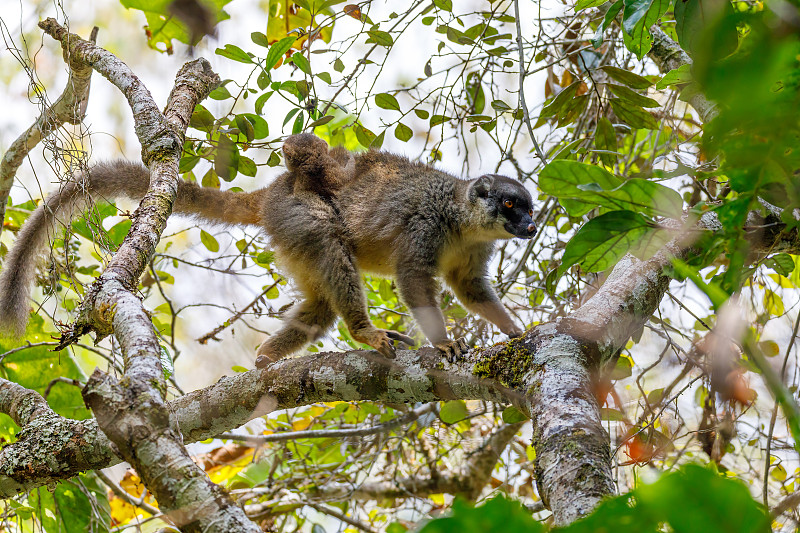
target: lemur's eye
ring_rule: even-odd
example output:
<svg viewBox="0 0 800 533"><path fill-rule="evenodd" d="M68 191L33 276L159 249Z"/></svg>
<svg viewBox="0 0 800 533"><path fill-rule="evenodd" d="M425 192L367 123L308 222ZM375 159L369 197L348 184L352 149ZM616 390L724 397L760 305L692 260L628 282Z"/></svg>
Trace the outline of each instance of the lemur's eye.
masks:
<svg viewBox="0 0 800 533"><path fill-rule="evenodd" d="M513 208L514 204L515 203L511 200L505 200L504 205L508 208Z"/></svg>
<svg viewBox="0 0 800 533"><path fill-rule="evenodd" d="M528 215L529 213L529 216L533 217L533 210L531 210L533 209L529 210Z"/></svg>

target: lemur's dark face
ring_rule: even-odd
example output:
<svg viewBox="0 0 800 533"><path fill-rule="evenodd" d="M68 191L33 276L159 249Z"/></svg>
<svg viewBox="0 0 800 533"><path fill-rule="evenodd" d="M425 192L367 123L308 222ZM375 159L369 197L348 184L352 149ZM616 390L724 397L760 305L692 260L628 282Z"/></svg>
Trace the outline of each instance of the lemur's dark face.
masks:
<svg viewBox="0 0 800 533"><path fill-rule="evenodd" d="M517 238L530 239L536 234L536 228L533 218L533 202L530 194L520 182L501 175L491 174L486 176L492 180L487 192L487 201L498 214L498 218L505 221L503 226L506 231Z"/></svg>

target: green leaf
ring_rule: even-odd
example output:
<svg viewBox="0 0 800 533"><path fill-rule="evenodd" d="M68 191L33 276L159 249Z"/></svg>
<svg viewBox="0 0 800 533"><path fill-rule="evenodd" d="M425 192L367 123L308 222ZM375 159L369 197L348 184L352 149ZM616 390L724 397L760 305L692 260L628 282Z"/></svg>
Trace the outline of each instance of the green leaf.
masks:
<svg viewBox="0 0 800 533"><path fill-rule="evenodd" d="M597 124L594 137L595 146L600 150L608 152L617 152L616 133L612 124L607 118L601 117ZM602 162L606 165L611 166L616 162L617 156L610 153L600 153L599 156Z"/></svg>
<svg viewBox="0 0 800 533"><path fill-rule="evenodd" d="M309 128L316 128L316 127L324 125L334 120L336 116L332 115L326 115L316 120L310 124L309 123Z"/></svg>
<svg viewBox="0 0 800 533"><path fill-rule="evenodd" d="M453 3L452 0L433 0L434 5L438 8L445 11L450 12L451 12L453 7Z"/></svg>
<svg viewBox="0 0 800 533"><path fill-rule="evenodd" d="M291 60L300 70L306 74L311 75L311 69L310 64L307 58L300 52L295 52L292 56Z"/></svg>
<svg viewBox="0 0 800 533"><path fill-rule="evenodd" d="M225 44L225 48L217 48L215 51L216 54L241 63L250 64L254 62L250 55L237 46L232 44Z"/></svg>
<svg viewBox="0 0 800 533"><path fill-rule="evenodd" d="M506 112L512 109L508 104L501 100L493 100L491 103L491 107L498 112Z"/></svg>
<svg viewBox="0 0 800 533"><path fill-rule="evenodd" d="M191 42L191 36L185 24L177 17L173 16L170 10L171 0L119 0L125 8L142 11L145 15L147 23L146 27L149 31L148 44L151 48L164 52L172 53L173 48L172 39L177 40L185 44L197 44ZM230 18L223 8L231 0L209 0L204 3L211 11L215 24Z"/></svg>
<svg viewBox="0 0 800 533"><path fill-rule="evenodd" d="M514 406L508 406L502 413L502 418L504 422L509 424L514 423L521 422L529 419L527 416Z"/></svg>
<svg viewBox="0 0 800 533"><path fill-rule="evenodd" d="M391 110L400 111L400 107L398 102L396 98L392 95L388 93L380 93L375 96L375 101L377 106L384 109Z"/></svg>
<svg viewBox="0 0 800 533"><path fill-rule="evenodd" d="M788 276L795 268L795 264L791 256L785 253L780 253L764 260L764 265L775 270L779 275Z"/></svg>
<svg viewBox="0 0 800 533"><path fill-rule="evenodd" d="M606 13L603 22L598 27L594 37L591 40L592 46L596 49L602 45L604 32L615 18L619 12L624 6L623 0L618 0L612 4L612 5Z"/></svg>
<svg viewBox="0 0 800 533"><path fill-rule="evenodd" d="M43 486L30 492L29 502L33 508L42 511L35 514L42 524L46 532L81 533L89 531L101 533L109 531L111 520L110 507L105 489L100 486L94 473L80 475L76 480L64 481L57 484L53 490ZM81 485L75 482L79 480Z"/></svg>
<svg viewBox="0 0 800 533"><path fill-rule="evenodd" d="M622 185L624 181L599 166L563 159L559 159L548 164L541 172L539 178L539 186L543 192L558 198L595 198L595 194L580 187L583 185L595 184L603 190L612 190Z"/></svg>
<svg viewBox="0 0 800 533"><path fill-rule="evenodd" d="M608 378L614 381L624 379L632 375L633 362L630 358L623 355L620 355L617 359L614 367L608 376Z"/></svg>
<svg viewBox="0 0 800 533"><path fill-rule="evenodd" d="M105 234L112 245L119 247L128 233L132 224L131 219L127 219L121 221L110 228Z"/></svg>
<svg viewBox="0 0 800 533"><path fill-rule="evenodd" d="M683 204L681 196L674 190L652 181L635 178L623 181L601 167L580 162L562 159L552 161L540 172L539 185L542 191L558 198L579 200L590 207L601 206L611 210L628 210L642 213L649 216L660 216L676 218L682 214ZM587 211L576 213L568 208L568 212L575 217Z"/></svg>
<svg viewBox="0 0 800 533"><path fill-rule="evenodd" d="M463 400L451 400L443 404L440 410L439 415L440 419L446 424L453 424L466 418L469 414L466 404Z"/></svg>
<svg viewBox="0 0 800 533"><path fill-rule="evenodd" d="M770 532L770 519L761 507L753 500L748 489L741 481L720 476L708 469L694 464L682 466L680 471L665 475L654 484L640 486L635 491L635 498L643 512L669 524L671 530L677 533L687 533L716 531L728 533L737 533Z"/></svg>
<svg viewBox="0 0 800 533"><path fill-rule="evenodd" d="M160 355L159 357L162 368L162 372L165 379L169 379L174 373L174 361L166 347L160 344Z"/></svg>
<svg viewBox="0 0 800 533"><path fill-rule="evenodd" d="M690 280L708 297L715 309L720 309L725 302L729 299L729 294L724 291L720 286L715 283L706 283L696 268L691 266L677 258L672 258L672 265L676 273L682 277Z"/></svg>
<svg viewBox="0 0 800 533"><path fill-rule="evenodd" d="M467 75L467 83L465 84L465 88L467 100L474 114L478 114L482 113L485 107L486 100L480 77L475 71Z"/></svg>
<svg viewBox="0 0 800 533"><path fill-rule="evenodd" d="M210 251L214 253L218 252L220 248L218 241L210 234L204 230L200 229L200 238L203 245Z"/></svg>
<svg viewBox="0 0 800 533"><path fill-rule="evenodd" d="M539 122L542 122L542 119L548 118L556 115L572 101L581 83L580 80L573 83L556 95L550 103L543 108L539 116Z"/></svg>
<svg viewBox="0 0 800 533"><path fill-rule="evenodd" d="M237 116L237 126L240 117L246 119L252 126L252 130L254 139L261 139L266 138L269 134L269 129L268 124L265 119L258 115L250 113L243 113Z"/></svg>
<svg viewBox="0 0 800 533"><path fill-rule="evenodd" d="M214 160L214 170L220 178L226 181L231 181L236 175L238 167L239 151L237 145L226 135L220 135Z"/></svg>
<svg viewBox="0 0 800 533"><path fill-rule="evenodd" d="M232 96L228 89L224 86L219 86L212 90L209 94L209 98L220 101L221 100L232 98Z"/></svg>
<svg viewBox="0 0 800 533"><path fill-rule="evenodd" d="M649 32L649 28L654 25L670 6L670 0L625 0L625 7L623 13L623 37L627 48L636 54L640 61L652 46L652 37Z"/></svg>
<svg viewBox="0 0 800 533"><path fill-rule="evenodd" d="M353 127L353 131L355 132L356 138L363 147L368 148L376 137L374 133L357 122Z"/></svg>
<svg viewBox="0 0 800 533"><path fill-rule="evenodd" d="M399 121L395 129L395 137L401 141L406 142L412 138L413 134L412 129Z"/></svg>
<svg viewBox="0 0 800 533"><path fill-rule="evenodd" d="M248 142L252 142L255 137L255 131L252 123L245 117L239 115L235 117L235 123L237 127L240 131L246 138Z"/></svg>
<svg viewBox="0 0 800 533"><path fill-rule="evenodd" d="M254 44L268 48L269 44L267 37L264 33L260 32L251 32L251 39Z"/></svg>
<svg viewBox="0 0 800 533"><path fill-rule="evenodd" d="M656 89L661 90L674 86L686 84L690 83L693 79L690 72L691 66L690 64L684 64L677 68L673 69L666 73L656 85Z"/></svg>
<svg viewBox="0 0 800 533"><path fill-rule="evenodd" d="M382 146L384 141L386 129L380 133L380 134L375 137L370 145L370 147L376 149L380 149Z"/></svg>
<svg viewBox="0 0 800 533"><path fill-rule="evenodd" d="M571 123L578 118L589 103L589 95L585 94L574 98L565 106L560 115L557 123L558 127L562 127ZM514 117L518 119L522 117Z"/></svg>
<svg viewBox="0 0 800 533"><path fill-rule="evenodd" d="M273 68L284 55L291 48L295 41L295 36L288 36L273 44L269 49L267 56L265 60L264 69L268 71Z"/></svg>
<svg viewBox="0 0 800 533"><path fill-rule="evenodd" d="M545 531L544 526L538 521L532 518L529 512L518 502L508 499L501 494L493 498L479 507L472 507L469 503L457 498L453 504L450 516L430 520L418 531L422 533L455 533L523 532L530 533L541 533Z"/></svg>
<svg viewBox="0 0 800 533"><path fill-rule="evenodd" d="M56 352L50 351L48 346L35 346L7 355L0 364L0 369L4 378L15 383L43 394L52 380L61 377L84 381L86 378L70 352L66 350ZM64 383L55 383L46 400L56 413L64 417L82 420L90 417L91 413L86 408L81 395L80 388ZM37 314L32 312L25 333L24 340L32 343L51 342L54 332L50 327L45 331L44 320ZM19 347L19 343L0 338L0 353ZM0 433L8 432L8 427L4 427ZM3 417L10 424L10 419Z"/></svg>
<svg viewBox="0 0 800 533"><path fill-rule="evenodd" d="M574 11L577 12L589 8L597 7L604 4L608 0L578 0L574 7Z"/></svg>
<svg viewBox="0 0 800 533"><path fill-rule="evenodd" d="M635 89L645 89L654 84L647 79L632 72L613 66L607 65L600 68L604 71L604 72L617 81Z"/></svg>
<svg viewBox="0 0 800 533"><path fill-rule="evenodd" d="M380 280L378 292L383 302L390 302L396 299L394 294L391 288L391 284L388 280L382 279L384 280Z"/></svg>
<svg viewBox="0 0 800 533"><path fill-rule="evenodd" d="M620 98L635 106L646 107L658 107L661 105L656 100L642 95L627 87L614 84L608 84L608 88L612 91L611 92Z"/></svg>
<svg viewBox="0 0 800 533"><path fill-rule="evenodd" d="M273 95L273 91L269 91L260 95L256 101L255 106L255 110L258 115L263 114L263 108L268 99Z"/></svg>
<svg viewBox="0 0 800 533"><path fill-rule="evenodd" d="M246 176L251 177L255 177L257 173L257 166L253 160L245 156L240 155L239 160L238 168L238 172Z"/></svg>
<svg viewBox="0 0 800 533"><path fill-rule="evenodd" d="M190 127L194 128L198 130L207 132L212 129L216 121L215 117L202 105L198 104L195 108L190 120Z"/></svg>
<svg viewBox="0 0 800 533"><path fill-rule="evenodd" d="M639 129L649 129L654 130L658 129L658 124L655 118L651 114L640 107L632 104L625 100L615 98L608 101L619 118L634 128Z"/></svg>
<svg viewBox="0 0 800 533"><path fill-rule="evenodd" d="M611 211L589 221L576 233L566 246L559 271L560 275L573 265L579 263L586 272L600 272L612 267L627 253L635 250L645 255L655 253L666 241L663 230L658 230L651 221L639 214L631 211Z"/></svg>
<svg viewBox="0 0 800 533"><path fill-rule="evenodd" d="M379 30L370 30L366 32L370 37L367 41L367 43L373 42L379 45L389 47L393 45L393 39L391 35L387 32Z"/></svg>
<svg viewBox="0 0 800 533"><path fill-rule="evenodd" d="M714 32L713 41L714 48L713 56L721 58L733 53L738 48L738 33L735 24L718 23L723 19L734 14L734 8L729 0L677 0L674 7L675 29L679 44L691 57L696 57L698 53L708 53L705 47L712 44L706 32Z"/></svg>

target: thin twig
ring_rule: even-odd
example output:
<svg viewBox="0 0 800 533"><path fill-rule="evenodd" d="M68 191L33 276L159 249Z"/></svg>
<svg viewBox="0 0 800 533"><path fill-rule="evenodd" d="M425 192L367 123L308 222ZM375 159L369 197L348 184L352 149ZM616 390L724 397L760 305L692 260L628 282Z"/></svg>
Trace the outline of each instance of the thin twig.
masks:
<svg viewBox="0 0 800 533"><path fill-rule="evenodd" d="M514 0L515 18L517 32L516 41L517 39L519 58L519 102L524 114L524 119L532 142L537 154L543 165L547 164L546 158L535 137L531 123L528 108L525 99L524 90L525 66L523 44L520 21L519 0Z"/></svg>
<svg viewBox="0 0 800 533"><path fill-rule="evenodd" d="M221 340L215 336L232 325L237 321L255 305L259 302L264 295L275 287L284 278L279 278L279 279L259 293L252 301L239 311L234 314L231 318L227 320L210 332L196 339L201 344L205 344L211 339L218 341Z"/></svg>
<svg viewBox="0 0 800 533"><path fill-rule="evenodd" d="M434 411L437 404L432 402L417 408L403 416L388 422L365 428L360 428L329 430L311 430L277 433L269 435L254 436L225 433L216 437L221 439L238 440L256 443L280 442L304 438L329 438L358 437L388 432L398 427L416 420L426 413Z"/></svg>
<svg viewBox="0 0 800 533"><path fill-rule="evenodd" d="M101 470L96 470L96 473L106 486L118 497L134 507L137 507L154 516L158 516L162 514L158 509L150 505L144 501L144 494L140 499L135 499L112 480ZM166 521L169 521L166 516L159 516Z"/></svg>

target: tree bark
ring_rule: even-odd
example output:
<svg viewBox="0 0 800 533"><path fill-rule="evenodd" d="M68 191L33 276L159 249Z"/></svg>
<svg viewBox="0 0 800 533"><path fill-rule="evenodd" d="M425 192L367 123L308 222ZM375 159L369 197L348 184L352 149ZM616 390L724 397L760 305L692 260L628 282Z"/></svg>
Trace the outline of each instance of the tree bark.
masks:
<svg viewBox="0 0 800 533"><path fill-rule="evenodd" d="M91 376L83 392L85 401L95 414L99 427L114 444L118 453L133 465L170 520L184 532L260 531L218 485L214 484L188 454L173 414L165 400L166 385L160 361L161 349L149 318L141 302L133 292L157 245L175 199L179 177L177 171L186 128L194 108L219 84L219 78L204 59L187 63L179 72L164 113L160 112L147 89L129 68L112 54L68 32L52 18L40 23L40 27L61 43L67 57L86 63L116 85L126 97L133 112L136 133L142 145L142 158L151 173L150 187L135 213L132 228L104 271L90 289L80 307L79 318L62 340L65 345L90 330L101 336L113 333L119 342L125 363L125 375L120 381L98 370Z"/></svg>

